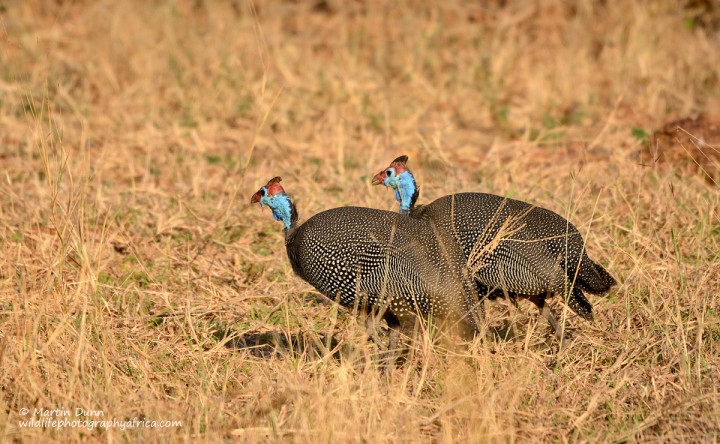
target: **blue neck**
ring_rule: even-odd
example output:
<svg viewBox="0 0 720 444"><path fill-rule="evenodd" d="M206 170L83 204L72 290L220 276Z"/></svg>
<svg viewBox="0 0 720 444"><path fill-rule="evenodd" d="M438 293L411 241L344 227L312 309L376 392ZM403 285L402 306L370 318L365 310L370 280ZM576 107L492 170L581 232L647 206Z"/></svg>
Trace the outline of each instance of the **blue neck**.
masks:
<svg viewBox="0 0 720 444"><path fill-rule="evenodd" d="M416 186L414 178L412 174L408 169L391 180L390 181L390 185L394 190L396 199L400 204L400 213L406 213L410 211L412 204L412 198L416 191Z"/></svg>
<svg viewBox="0 0 720 444"><path fill-rule="evenodd" d="M265 196L260 199L261 205L266 205L271 208L274 219L283 222L285 230L289 230L294 222L293 217L293 206L289 197L285 194L278 194L271 196Z"/></svg>

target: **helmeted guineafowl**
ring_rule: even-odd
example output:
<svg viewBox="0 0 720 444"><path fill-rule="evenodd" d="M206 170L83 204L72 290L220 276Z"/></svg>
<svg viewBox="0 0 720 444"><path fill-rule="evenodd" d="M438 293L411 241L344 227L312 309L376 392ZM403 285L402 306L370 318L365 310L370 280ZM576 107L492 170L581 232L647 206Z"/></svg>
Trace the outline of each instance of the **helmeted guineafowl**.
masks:
<svg viewBox="0 0 720 444"><path fill-rule="evenodd" d="M461 193L441 197L429 204L416 206L419 189L411 172L407 167L407 156L400 156L373 178L373 184L382 184L393 189L401 212L416 220L430 220L461 245L468 268L478 283L478 293L492 299L499 296L522 297L532 301L552 326L558 339L563 337L562 331L555 317L544 301L547 296L553 294L564 296L568 306L586 320L593 321L592 308L584 293L603 294L616 284L615 279L601 266L595 263L587 256L582 236L570 222L554 212L520 201L486 193Z"/></svg>
<svg viewBox="0 0 720 444"><path fill-rule="evenodd" d="M253 195L250 202L270 207L274 218L284 224L286 251L294 272L324 295L344 306L381 314L391 328L398 327L407 328L418 314L425 317L431 314L452 324L466 337L475 334L479 330L477 310L478 297L468 273L457 265L462 254L456 242L447 243L436 237L434 221L407 218L393 212L357 207L334 208L317 214L298 226L298 214L295 206L280 184L280 177L275 177Z"/></svg>

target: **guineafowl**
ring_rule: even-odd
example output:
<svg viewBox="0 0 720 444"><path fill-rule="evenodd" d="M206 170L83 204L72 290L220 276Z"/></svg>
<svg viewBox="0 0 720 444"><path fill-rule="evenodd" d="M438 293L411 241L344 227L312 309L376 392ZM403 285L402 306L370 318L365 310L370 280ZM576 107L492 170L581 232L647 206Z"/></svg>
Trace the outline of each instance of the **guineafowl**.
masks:
<svg viewBox="0 0 720 444"><path fill-rule="evenodd" d="M434 234L435 224L432 220L411 219L392 212L360 207L346 207L330 209L314 215L302 224L298 224L298 214L295 206L280 184L281 178L275 177L253 195L250 202L270 207L274 219L283 222L287 254L294 272L328 298L345 306L380 315L395 330L408 328L418 315L425 317L431 314L454 325L464 337L472 336L479 331L479 318L477 314L478 295L474 290L472 279L466 271L457 265L462 253L456 242L445 243Z"/></svg>
<svg viewBox="0 0 720 444"><path fill-rule="evenodd" d="M416 206L419 189L411 172L407 167L407 156L400 156L374 177L372 183L384 185L393 189L402 213L407 214L410 219L433 221L448 237L452 237L460 244L468 268L478 283L477 293L490 299L506 295L512 300L516 297L525 298L533 302L552 326L557 338L563 340L562 329L544 300L550 294L566 295L565 301L573 311L588 321L593 321L592 308L584 293L603 294L616 284L615 279L601 266L595 263L587 256L582 236L570 222L554 212L520 201L486 193L460 193L442 197L429 204Z"/></svg>

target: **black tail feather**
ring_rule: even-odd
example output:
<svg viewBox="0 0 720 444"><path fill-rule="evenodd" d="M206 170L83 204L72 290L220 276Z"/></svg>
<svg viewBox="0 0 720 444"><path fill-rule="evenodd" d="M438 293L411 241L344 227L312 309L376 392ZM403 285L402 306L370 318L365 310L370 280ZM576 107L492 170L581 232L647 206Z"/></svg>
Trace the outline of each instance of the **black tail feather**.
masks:
<svg viewBox="0 0 720 444"><path fill-rule="evenodd" d="M581 264L576 283L581 289L589 293L599 295L605 293L618 283L604 268L591 260L587 257L585 257Z"/></svg>
<svg viewBox="0 0 720 444"><path fill-rule="evenodd" d="M572 292L569 299L568 298L567 304L572 310L574 312L585 319L591 322L593 321L592 306L586 298L580 288L575 287Z"/></svg>

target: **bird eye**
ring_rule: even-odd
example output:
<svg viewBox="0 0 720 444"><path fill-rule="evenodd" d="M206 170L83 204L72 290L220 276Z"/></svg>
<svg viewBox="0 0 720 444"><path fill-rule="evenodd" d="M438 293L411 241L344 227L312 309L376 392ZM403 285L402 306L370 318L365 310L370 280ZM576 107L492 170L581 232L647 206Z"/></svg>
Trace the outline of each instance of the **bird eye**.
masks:
<svg viewBox="0 0 720 444"><path fill-rule="evenodd" d="M392 173L389 169L388 171L387 169L386 174L388 177L391 176Z"/></svg>
<svg viewBox="0 0 720 444"><path fill-rule="evenodd" d="M259 192L260 196L264 196L266 195L266 191L265 188L261 188Z"/></svg>

